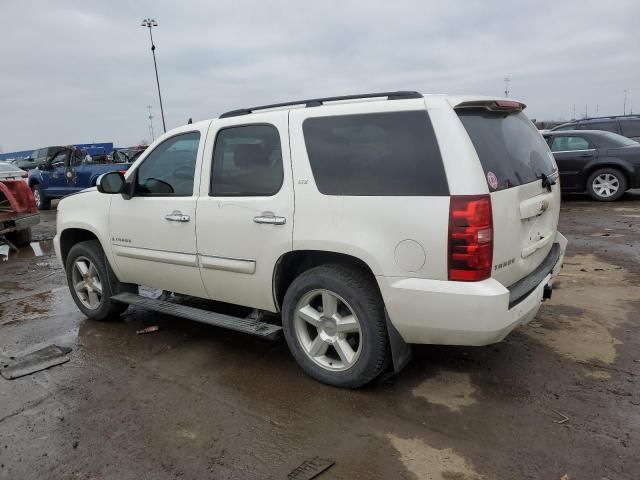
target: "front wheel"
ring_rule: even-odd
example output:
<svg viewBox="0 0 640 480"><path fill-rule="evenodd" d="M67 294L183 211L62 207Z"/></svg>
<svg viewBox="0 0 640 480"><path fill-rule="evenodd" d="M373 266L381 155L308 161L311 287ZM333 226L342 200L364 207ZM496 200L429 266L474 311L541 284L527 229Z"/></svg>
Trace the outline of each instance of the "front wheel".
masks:
<svg viewBox="0 0 640 480"><path fill-rule="evenodd" d="M32 188L33 193L36 206L39 210L49 210L51 207L51 199L46 196L43 191L39 184L35 184Z"/></svg>
<svg viewBox="0 0 640 480"><path fill-rule="evenodd" d="M116 278L108 263L100 244L97 240L91 240L78 243L71 248L66 260L66 272L68 285L73 298L77 306L87 317L97 320L104 320L116 317L125 311L128 305L111 300L112 296L118 293L125 292L137 293L137 286L120 282Z"/></svg>
<svg viewBox="0 0 640 480"><path fill-rule="evenodd" d="M374 279L360 269L337 265L324 265L308 270L295 279L287 291L283 303L282 320L286 341L295 359L307 374L320 381L337 387L357 388L371 381L381 373L388 361L388 341L383 302Z"/></svg>
<svg viewBox="0 0 640 480"><path fill-rule="evenodd" d="M625 175L619 170L614 168L602 168L592 173L587 180L587 191L593 199L600 201L614 201L619 199L627 189L627 183Z"/></svg>

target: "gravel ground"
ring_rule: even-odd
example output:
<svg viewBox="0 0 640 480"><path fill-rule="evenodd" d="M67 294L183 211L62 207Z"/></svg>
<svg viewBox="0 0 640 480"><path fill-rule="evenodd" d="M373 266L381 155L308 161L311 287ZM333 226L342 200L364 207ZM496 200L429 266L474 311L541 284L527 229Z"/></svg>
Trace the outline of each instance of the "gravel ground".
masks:
<svg viewBox="0 0 640 480"><path fill-rule="evenodd" d="M337 462L320 479L589 479L640 479L640 337L640 193L636 192L613 204L596 203L581 195L564 198L560 229L570 240L564 268L553 295L530 325L517 329L504 342L484 348L416 346L413 361L399 377L385 379L357 392L330 388L305 377L289 355L283 341L273 343L137 309L129 310L122 322L103 323L86 320L73 304L49 240L55 232L55 210L43 213L41 224L33 234L38 241L0 264L0 358L20 355L52 343L72 347L71 362L14 381L0 379L0 479L206 479L282 479L304 460L319 455ZM136 336L136 329L159 324L160 332Z"/></svg>

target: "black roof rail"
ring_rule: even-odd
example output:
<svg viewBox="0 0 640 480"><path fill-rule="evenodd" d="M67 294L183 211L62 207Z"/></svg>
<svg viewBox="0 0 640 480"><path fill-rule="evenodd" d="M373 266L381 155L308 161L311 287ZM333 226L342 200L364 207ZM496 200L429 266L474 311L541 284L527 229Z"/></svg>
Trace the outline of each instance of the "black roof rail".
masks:
<svg viewBox="0 0 640 480"><path fill-rule="evenodd" d="M577 119L574 121L596 120L609 119L619 119L630 118L634 119L639 117L639 115L637 114L627 114L623 115L611 115L607 116L589 117L584 118L580 119Z"/></svg>
<svg viewBox="0 0 640 480"><path fill-rule="evenodd" d="M272 104L234 110L223 113L219 118L225 118L245 115L250 114L258 110L262 110L289 106L302 105L306 107L313 107L322 105L326 102L352 100L385 97L389 100L395 100L408 99L423 98L421 93L414 91L393 91L391 92L386 92L370 93L350 95L330 97L318 98Z"/></svg>

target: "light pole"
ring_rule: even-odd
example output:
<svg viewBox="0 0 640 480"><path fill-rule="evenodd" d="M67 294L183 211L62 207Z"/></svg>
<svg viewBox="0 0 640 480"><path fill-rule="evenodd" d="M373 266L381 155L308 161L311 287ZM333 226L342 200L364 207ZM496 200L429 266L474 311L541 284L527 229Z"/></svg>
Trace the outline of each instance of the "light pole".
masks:
<svg viewBox="0 0 640 480"><path fill-rule="evenodd" d="M508 97L509 91L509 86L510 78L508 77L504 77L505 87L505 92L504 90L505 96L506 97Z"/></svg>
<svg viewBox="0 0 640 480"><path fill-rule="evenodd" d="M627 95L627 91L625 88L624 93L623 110L623 115L626 115L626 111Z"/></svg>
<svg viewBox="0 0 640 480"><path fill-rule="evenodd" d="M153 42L152 27L158 26L157 22L154 19L148 18L142 20L141 26L149 28L150 39L151 43L151 49L153 57L155 72L156 79L158 91L159 99L161 114L164 132L166 133L166 128L162 101L158 75L157 65L155 53L155 46Z"/></svg>
<svg viewBox="0 0 640 480"><path fill-rule="evenodd" d="M152 106L148 104L146 108L149 110L148 120L149 118L149 127L151 138L151 143L152 141L152 144L155 139L153 125L153 116L151 112Z"/></svg>

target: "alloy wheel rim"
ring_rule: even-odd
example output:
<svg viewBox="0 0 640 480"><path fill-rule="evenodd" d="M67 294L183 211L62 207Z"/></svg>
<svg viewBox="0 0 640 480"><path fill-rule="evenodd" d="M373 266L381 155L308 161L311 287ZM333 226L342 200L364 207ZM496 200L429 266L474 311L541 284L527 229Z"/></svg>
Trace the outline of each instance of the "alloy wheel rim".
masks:
<svg viewBox="0 0 640 480"><path fill-rule="evenodd" d="M77 297L81 301L82 305L91 310L95 310L99 308L102 301L103 292L102 283L97 269L91 260L83 256L79 256L74 262L72 268L72 279L73 287Z"/></svg>
<svg viewBox="0 0 640 480"><path fill-rule="evenodd" d="M352 308L345 300L335 293L326 289L315 289L305 294L298 303L295 311L294 328L298 342L309 359L324 369L330 371L344 371L349 369L357 362L362 350L362 332L360 323Z"/></svg>
<svg viewBox="0 0 640 480"><path fill-rule="evenodd" d="M610 197L619 191L620 185L619 179L615 175L608 173L603 173L594 178L592 185L593 189L598 196L605 198Z"/></svg>

